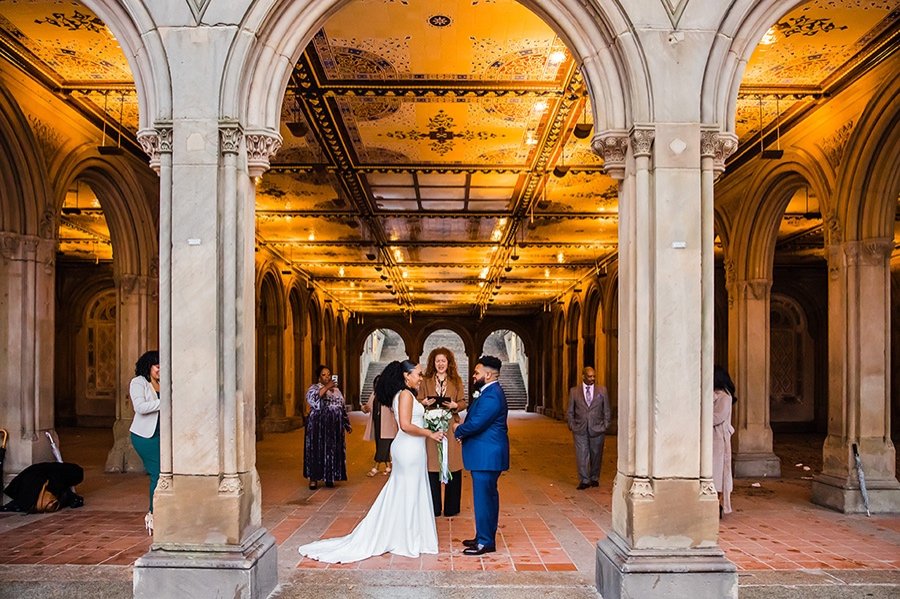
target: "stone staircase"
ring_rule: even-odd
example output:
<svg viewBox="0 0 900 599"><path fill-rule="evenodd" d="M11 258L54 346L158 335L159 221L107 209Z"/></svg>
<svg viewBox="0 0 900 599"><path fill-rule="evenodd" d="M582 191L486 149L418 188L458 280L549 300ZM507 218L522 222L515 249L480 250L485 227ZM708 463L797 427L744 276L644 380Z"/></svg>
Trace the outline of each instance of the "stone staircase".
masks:
<svg viewBox="0 0 900 599"><path fill-rule="evenodd" d="M522 410L526 409L528 401L527 391L520 367L517 362L503 362L500 374L500 383L503 388L506 397L509 410Z"/></svg>
<svg viewBox="0 0 900 599"><path fill-rule="evenodd" d="M508 357L501 336L490 336L485 343L484 353L498 357L503 362L501 370L500 382L504 390L510 410L523 410L527 408L528 397L526 386L519 363L507 361ZM421 359L423 368L431 350L436 347L446 347L454 353L460 374L466 386L465 397L469 398L469 388L471 381L471 373L462 340L453 332L435 331L426 341ZM406 359L405 349L401 347L402 341L389 333L384 344L380 361L370 363L362 387L360 402L366 402L373 389L374 379L391 361Z"/></svg>

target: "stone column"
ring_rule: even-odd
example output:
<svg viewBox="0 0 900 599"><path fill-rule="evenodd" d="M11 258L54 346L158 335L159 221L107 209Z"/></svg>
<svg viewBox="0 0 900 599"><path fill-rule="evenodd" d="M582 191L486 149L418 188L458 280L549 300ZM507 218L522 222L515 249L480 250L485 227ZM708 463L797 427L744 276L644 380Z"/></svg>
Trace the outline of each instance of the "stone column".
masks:
<svg viewBox="0 0 900 599"><path fill-rule="evenodd" d="M658 124L634 127L631 132L609 131L594 138L594 148L604 157L607 173L621 180L619 202L619 390L618 470L612 493L612 531L597 547L597 587L605 599L683 597L737 597L737 572L718 546L718 503L711 477L712 345L712 205L711 178L701 171L701 132L698 124Z"/></svg>
<svg viewBox="0 0 900 599"><path fill-rule="evenodd" d="M108 455L105 472L144 472L143 463L132 446L129 431L134 414L133 405L128 394L130 381L134 376L134 363L146 351L157 348L157 330L153 325L157 321L154 313L158 310L157 281L147 276L131 274L117 276L117 308L116 312L118 337L117 358L118 363L116 421L113 427L114 444Z"/></svg>
<svg viewBox="0 0 900 599"><path fill-rule="evenodd" d="M729 281L727 285L729 297L729 353L738 400L736 407L736 433L734 439L734 476L739 477L781 477L780 461L773 451L773 438L769 417L770 361L770 298L772 281L767 279Z"/></svg>
<svg viewBox="0 0 900 599"><path fill-rule="evenodd" d="M51 238L0 232L0 390L0 413L6 418L0 425L8 430L9 436L4 468L5 482L32 463L53 460L46 432L54 433L53 369L54 363L54 283L56 242ZM52 214L47 213L43 221L53 222ZM51 227L42 233L53 234Z"/></svg>
<svg viewBox="0 0 900 599"><path fill-rule="evenodd" d="M167 154L158 135L159 166L161 179L160 244L161 414L162 473L154 502L155 538L151 550L136 562L134 570L134 597L267 597L278 581L275 541L261 524L261 489L255 466L254 385L254 177L261 175L281 141L275 133L244 134L238 123L199 118L173 122Z"/></svg>
<svg viewBox="0 0 900 599"><path fill-rule="evenodd" d="M892 239L869 239L828 246L829 283L829 359L828 432L823 449L823 470L812 483L812 502L847 513L866 512L852 449L856 445L861 458L870 512L900 512L900 484L897 480L895 450L890 437L890 257L893 247Z"/></svg>

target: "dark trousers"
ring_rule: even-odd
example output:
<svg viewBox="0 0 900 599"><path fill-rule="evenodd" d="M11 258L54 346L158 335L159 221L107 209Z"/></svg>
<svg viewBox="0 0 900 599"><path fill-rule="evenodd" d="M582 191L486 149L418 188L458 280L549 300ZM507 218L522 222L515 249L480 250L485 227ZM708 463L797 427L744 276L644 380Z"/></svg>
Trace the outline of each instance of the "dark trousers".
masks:
<svg viewBox="0 0 900 599"><path fill-rule="evenodd" d="M443 515L449 517L458 515L460 511L460 507L462 484L462 470L451 472L452 477L443 490ZM434 513L436 517L441 516L442 510L442 485L440 482L440 475L437 471L428 473L433 503Z"/></svg>
<svg viewBox="0 0 900 599"><path fill-rule="evenodd" d="M592 437L586 433L574 434L574 443L579 481L583 483L599 482L600 473L602 462L605 434Z"/></svg>
<svg viewBox="0 0 900 599"><path fill-rule="evenodd" d="M473 496L476 530L476 540L478 544L492 547L496 547L496 532L498 527L499 511L499 494L497 484L501 471L471 471L473 490Z"/></svg>

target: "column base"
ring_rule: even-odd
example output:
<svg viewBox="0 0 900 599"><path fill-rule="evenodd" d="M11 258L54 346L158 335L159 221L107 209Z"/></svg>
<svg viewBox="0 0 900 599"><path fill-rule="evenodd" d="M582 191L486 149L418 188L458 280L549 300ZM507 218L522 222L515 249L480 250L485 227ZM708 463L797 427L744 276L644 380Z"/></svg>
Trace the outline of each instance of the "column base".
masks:
<svg viewBox="0 0 900 599"><path fill-rule="evenodd" d="M772 452L750 452L746 453L734 453L734 478L781 478L781 466L780 459Z"/></svg>
<svg viewBox="0 0 900 599"><path fill-rule="evenodd" d="M621 538L613 532L608 537L597 544L596 559L596 587L604 599L668 599L674 597L690 597L696 599L738 599L738 577L735 565L726 559L721 549L717 547L689 550L639 550L626 548Z"/></svg>
<svg viewBox="0 0 900 599"><path fill-rule="evenodd" d="M820 474L815 477L812 483L812 489L811 499L812 503L844 513L866 513L865 505L858 485L855 479L838 477L832 475ZM900 483L895 479L888 480L866 480L866 486L870 513L900 513Z"/></svg>
<svg viewBox="0 0 900 599"><path fill-rule="evenodd" d="M225 597L237 599L263 599L269 596L277 584L277 551L274 537L263 529L260 534L231 552L170 551L154 548L136 561L133 570L133 599L206 599L210 597Z"/></svg>
<svg viewBox="0 0 900 599"><path fill-rule="evenodd" d="M301 428L303 421L301 417L295 416L290 417L286 416L284 417L267 417L262 420L260 426L264 432L274 432L276 433L287 432Z"/></svg>
<svg viewBox="0 0 900 599"><path fill-rule="evenodd" d="M104 471L108 473L116 473L120 472L135 473L140 473L145 472L142 461L135 450L131 442L130 433L129 429L131 424L131 420L117 420L113 426L114 444L107 457L106 465Z"/></svg>

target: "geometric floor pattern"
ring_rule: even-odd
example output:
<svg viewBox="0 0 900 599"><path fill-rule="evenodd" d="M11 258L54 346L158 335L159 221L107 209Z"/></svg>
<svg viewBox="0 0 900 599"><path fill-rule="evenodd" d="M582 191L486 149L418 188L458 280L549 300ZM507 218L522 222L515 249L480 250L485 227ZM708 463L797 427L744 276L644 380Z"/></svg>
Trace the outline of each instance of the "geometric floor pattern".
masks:
<svg viewBox="0 0 900 599"><path fill-rule="evenodd" d="M350 564L324 564L298 556L297 546L310 541L349 533L366 512L387 478L380 476L366 478L373 446L361 440L365 420L359 412L351 415L354 431L348 438L348 482L310 492L300 476L303 432L269 434L257 445L259 470L263 488L263 524L273 533L279 546L279 568L283 573L317 569L521 572L578 572L592 578L596 544L610 529L610 490L615 468L615 437L607 437L600 487L577 492L572 439L563 423L537 415L518 412L510 414L511 470L500 478L501 513L497 552L480 557L463 556L460 540L473 535L470 479L465 474L461 516L437 519L440 553L415 559L386 555ZM810 479L821 459L821 439L810 435L776 436L776 454L782 457L783 478L776 480L738 480L732 500L735 511L720 522L720 546L740 571L847 570L900 572L900 518L896 515L842 515L809 503ZM109 430L65 429L60 431L63 457L85 467L85 481L77 490L85 496L85 508L40 515L0 514L0 564L66 564L127 566L149 549L150 541L143 529L147 478L138 474L105 474L102 470L111 440Z"/></svg>

